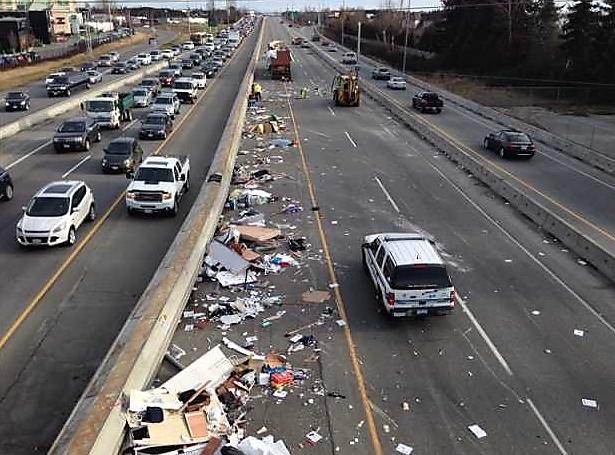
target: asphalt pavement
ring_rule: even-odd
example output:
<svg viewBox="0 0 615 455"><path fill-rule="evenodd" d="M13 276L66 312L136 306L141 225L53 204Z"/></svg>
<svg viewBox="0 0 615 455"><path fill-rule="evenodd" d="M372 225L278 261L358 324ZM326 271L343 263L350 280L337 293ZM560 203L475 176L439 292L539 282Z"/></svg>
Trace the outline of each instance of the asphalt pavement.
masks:
<svg viewBox="0 0 615 455"><path fill-rule="evenodd" d="M362 403L376 421L377 437L362 439L359 447L344 440L340 453L378 453L375 447L382 446L382 453L393 453L399 441L413 447L416 453L443 454L582 454L611 454L615 445L612 382L615 370L610 360L615 344L615 291L612 284L571 255L561 243L541 232L500 198L395 121L385 109L365 97L359 108L334 108L328 91L334 75L311 50L294 48L293 80L285 90L283 82L267 83L264 89L296 95L302 86L311 87L308 100L289 97L292 112L277 113L296 122L301 148L288 153L303 153L316 196L315 204L307 198L308 182L298 192L305 206L319 205L322 225L342 295L337 304L344 307L368 391L368 403ZM366 233L419 231L433 237L446 261L461 299L453 315L412 320L387 318L375 299L373 288L361 265L360 245ZM341 357L324 364L325 381L348 383L347 360ZM368 432L360 421L341 418L329 420L330 434L359 427ZM287 28L270 19L274 38L288 40ZM282 410L290 427L296 422L297 407ZM478 424L487 434L479 440L468 428ZM465 125L467 137L481 136L483 130ZM319 449L311 446L305 453L331 453L329 444ZM325 260L314 266L314 277L322 276ZM513 163L513 167L540 165L541 156L531 163ZM313 222L301 227L312 237L316 228ZM595 400L597 407L584 405L583 400ZM277 437L284 437L283 428L275 428ZM322 244L312 248L322 252Z"/></svg>
<svg viewBox="0 0 615 455"><path fill-rule="evenodd" d="M10 149L0 150L1 163L14 163L10 170L16 187L15 199L0 205L0 260L2 272L0 279L0 310L3 336L0 340L0 361L3 366L3 374L0 380L0 407L5 417L5 424L0 427L0 453L31 454L48 448L113 341L167 250L198 192L192 191L183 199L178 217L128 217L121 196L128 183L123 175L103 175L100 169L103 146L111 139L120 135L136 136L139 126L137 119L118 131L103 131L103 143L94 145L90 152L56 154L48 147L30 155L33 137L42 141L53 129L52 123L37 126L29 134L13 136ZM190 154L192 187L195 191L203 180L236 96L256 39L254 33L244 43L224 70L213 81L187 118L190 105L182 105L182 114L175 120L176 130L159 150L160 141L140 141L146 154L156 151L162 154ZM98 221L80 229L76 247L23 250L16 245L14 229L21 209L36 190L49 181L62 178L82 179L92 188L97 203ZM146 112L134 109L139 120Z"/></svg>
<svg viewBox="0 0 615 455"><path fill-rule="evenodd" d="M29 93L31 97L31 106L29 111L17 111L5 112L3 108L0 114L0 126L7 124L39 110L46 108L64 100L64 98L48 97L43 79L15 89L15 91L25 91ZM151 50L152 46L145 42L123 48L116 50L120 53L121 61L126 60L138 54L147 50ZM98 85L112 82L126 76L122 75L111 74L111 68L102 68L97 68L103 75L103 79ZM177 35L175 32L167 31L159 31L158 34L159 45L169 42ZM10 89L0 93L0 99L4 100L5 93L11 91Z"/></svg>
<svg viewBox="0 0 615 455"><path fill-rule="evenodd" d="M526 192L546 207L554 212L605 248L615 252L615 214L611 209L611 201L615 192L615 178L563 153L543 145L539 144L536 156L530 161L510 159L500 159L495 152L485 150L482 146L484 138L488 133L503 129L500 125L477 115L456 105L446 104L442 113L438 115L418 113L411 108L411 97L422 90L409 83L406 91L395 91L386 88L386 82L370 80L373 67L370 60L362 59L360 72L362 77L379 87L392 101L404 106L415 118L443 136L457 148L479 159L488 167L494 170L513 185ZM337 52L327 53L328 58L340 62L343 49L337 46ZM309 36L308 29L303 29L303 35ZM310 82L309 78L305 81L309 87ZM312 43L319 47L319 43Z"/></svg>

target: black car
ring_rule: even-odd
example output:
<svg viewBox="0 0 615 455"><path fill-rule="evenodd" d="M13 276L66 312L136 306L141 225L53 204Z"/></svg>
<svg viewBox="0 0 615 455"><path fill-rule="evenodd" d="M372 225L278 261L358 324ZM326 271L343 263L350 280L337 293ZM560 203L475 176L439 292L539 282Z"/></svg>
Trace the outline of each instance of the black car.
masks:
<svg viewBox="0 0 615 455"><path fill-rule="evenodd" d="M90 150L92 142L100 142L101 136L99 125L91 118L84 117L82 118L74 118L61 123L53 137L54 150L59 153L63 151L79 150L86 151Z"/></svg>
<svg viewBox="0 0 615 455"><path fill-rule="evenodd" d="M195 53L190 54L189 57L193 62L194 67L195 66L200 65L200 64L202 60L202 56L198 53L195 52Z"/></svg>
<svg viewBox="0 0 615 455"><path fill-rule="evenodd" d="M129 68L126 62L119 62L114 64L112 70L112 74L125 74L129 72Z"/></svg>
<svg viewBox="0 0 615 455"><path fill-rule="evenodd" d="M391 76L390 72L387 68L383 67L377 67L379 68L375 68L372 72L372 78L378 80L389 80Z"/></svg>
<svg viewBox="0 0 615 455"><path fill-rule="evenodd" d="M119 137L111 141L104 150L104 155L101 163L102 169L104 173L115 172L120 172L124 173L128 171L134 172L143 159L143 151L135 138L129 137Z"/></svg>
<svg viewBox="0 0 615 455"><path fill-rule="evenodd" d="M228 58L228 54L224 51L220 49L221 50L218 50L214 51L213 56L219 58L224 61L226 61Z"/></svg>
<svg viewBox="0 0 615 455"><path fill-rule="evenodd" d="M535 147L531 138L525 133L514 130L502 130L496 133L490 133L484 140L484 147L488 150L493 150L497 152L501 158L513 157L522 157L528 159L532 158L536 151Z"/></svg>
<svg viewBox="0 0 615 455"><path fill-rule="evenodd" d="M205 74L207 79L215 77L215 75L218 69L217 66L214 65L210 63L206 63L201 66L201 71Z"/></svg>
<svg viewBox="0 0 615 455"><path fill-rule="evenodd" d="M193 68L194 64L193 60L189 58L187 58L181 60L181 65L182 69L189 69Z"/></svg>
<svg viewBox="0 0 615 455"><path fill-rule="evenodd" d="M12 199L13 195L13 184L10 176L7 170L0 167L0 200L8 201Z"/></svg>
<svg viewBox="0 0 615 455"><path fill-rule="evenodd" d="M30 109L30 95L24 92L8 92L5 98L5 111L27 110L26 111Z"/></svg>
<svg viewBox="0 0 615 455"><path fill-rule="evenodd" d="M146 78L141 81L139 85L142 87L146 87L150 89L154 94L158 94L161 91L162 87L159 79L155 78Z"/></svg>
<svg viewBox="0 0 615 455"><path fill-rule="evenodd" d="M81 65L81 71L97 70L97 63L93 62L86 62Z"/></svg>
<svg viewBox="0 0 615 455"><path fill-rule="evenodd" d="M173 128L173 123L171 117L164 113L150 113L143 121L139 133L139 137L143 139L154 139L158 138L165 139L172 130Z"/></svg>

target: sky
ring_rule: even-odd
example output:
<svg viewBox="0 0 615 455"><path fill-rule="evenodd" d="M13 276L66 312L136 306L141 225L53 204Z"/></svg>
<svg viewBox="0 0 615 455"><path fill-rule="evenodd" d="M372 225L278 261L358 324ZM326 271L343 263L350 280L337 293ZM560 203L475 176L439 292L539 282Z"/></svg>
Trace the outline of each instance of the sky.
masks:
<svg viewBox="0 0 615 455"><path fill-rule="evenodd" d="M291 8L298 10L302 10L306 8L315 9L322 8L337 9L345 5L346 8L379 8L386 4L391 3L393 6L400 7L402 0L295 0L235 0L236 6L263 12L281 11ZM404 7L408 7L410 1L412 9L419 9L422 7L434 7L440 4L439 0L405 0L403 3ZM186 2L175 0L171 3L165 4L164 0L158 0L154 2L143 1L143 5L152 6L168 6L179 9L187 6L188 0ZM191 7L201 7L205 8L208 4L208 0L190 0ZM223 0L216 0L216 6L222 8L227 3ZM131 0L130 4L136 4L135 0Z"/></svg>

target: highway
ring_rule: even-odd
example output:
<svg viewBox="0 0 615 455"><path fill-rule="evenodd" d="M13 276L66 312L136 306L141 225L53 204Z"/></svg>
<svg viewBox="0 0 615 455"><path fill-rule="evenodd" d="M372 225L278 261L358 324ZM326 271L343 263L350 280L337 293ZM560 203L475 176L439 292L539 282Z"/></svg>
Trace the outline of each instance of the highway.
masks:
<svg viewBox="0 0 615 455"><path fill-rule="evenodd" d="M17 111L5 112L3 105L0 114L0 126L12 122L32 113L50 106L64 100L66 98L48 97L43 80L39 80L22 87L16 87L14 91L25 91L29 93L31 97L31 106L29 111ZM118 50L121 56L121 61L126 60L144 51L154 49L146 42L123 48ZM102 82L94 86L105 84L126 76L111 74L111 68L97 68L103 75ZM178 34L170 31L161 31L157 34L160 46L161 45L170 41ZM7 90L4 92L0 92L0 99L4 100L5 93L12 90Z"/></svg>
<svg viewBox="0 0 615 455"><path fill-rule="evenodd" d="M328 94L334 72L309 50L293 47L294 61L293 80L289 86L296 94L300 87L320 88L319 95L312 89L308 100L291 99L292 111L281 114L294 118L308 168L305 177L314 187L317 201L305 201L319 206L324 232L342 297L337 302L345 309L370 400L363 404L377 424L372 446L353 449L353 453L393 453L397 440L412 445L417 453L436 454L608 454L615 448L615 400L612 390L615 367L610 359L615 348L615 291L611 283L580 262L557 240L545 235L497 196L393 119L387 111L365 96L359 108L334 108ZM446 259L461 300L451 316L411 320L386 318L373 296L373 288L361 265L360 244L365 233L419 231L433 236ZM479 148L483 137L494 125L451 107L440 116L429 116L429 121L466 147L529 185L609 233L613 232L612 193L613 181L590 168L544 147L532 161L502 161ZM272 37L290 41L288 28L271 19ZM326 373L343 383L348 371L333 362ZM486 438L476 439L467 427L476 423L487 432ZM341 432L357 423L342 419L329 423ZM395 99L409 103L413 89L392 95ZM285 84L278 82L266 86L283 93ZM596 400L598 408L583 406L582 399ZM402 410L402 402L410 403L410 411Z"/></svg>
<svg viewBox="0 0 615 455"><path fill-rule="evenodd" d="M615 214L610 209L612 199L615 193L615 178L558 151L538 143L538 153L531 161L500 159L495 152L484 150L482 146L483 139L488 133L502 129L502 126L475 114L457 105L446 104L441 115L421 114L411 108L411 97L422 90L409 83L407 91L394 91L387 89L385 81L375 81L370 79L374 67L370 59L361 59L361 75L371 83L377 85L392 101L405 108L419 121L438 133L457 148L480 159L489 168L494 170L513 185L529 193L541 203L561 216L578 229L611 251L615 251ZM343 51L338 47L337 53L325 53L332 59L339 62ZM308 36L308 29L303 29L303 35Z"/></svg>
<svg viewBox="0 0 615 455"><path fill-rule="evenodd" d="M209 82L209 87L195 106L185 105L175 122L175 132L165 141L140 141L145 153L190 154L192 191L183 199L179 217L129 217L124 209L123 194L128 182L123 175L103 175L100 168L103 147L111 138L123 135L135 136L146 110L134 111L138 118L118 131L103 131L103 142L93 146L90 152L55 154L48 145L36 150L40 141L48 140L53 129L62 118L79 115L76 111L3 141L0 163L9 165L16 191L13 201L0 204L0 266L3 271L0 277L0 334L0 362L4 367L0 382L0 406L6 422L0 428L0 453L29 454L47 449L107 351L161 260L187 213L203 180L225 124L256 40L254 34L247 39L218 76ZM15 225L25 204L36 190L50 181L62 178L82 179L92 188L97 204L98 220L78 230L78 243L72 248L35 249L27 250L18 247L15 239Z"/></svg>

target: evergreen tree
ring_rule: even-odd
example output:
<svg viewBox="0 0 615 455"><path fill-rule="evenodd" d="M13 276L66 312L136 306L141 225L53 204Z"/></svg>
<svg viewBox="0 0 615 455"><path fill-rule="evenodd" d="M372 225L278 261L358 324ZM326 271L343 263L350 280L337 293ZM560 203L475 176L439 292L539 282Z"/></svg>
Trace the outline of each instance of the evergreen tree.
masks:
<svg viewBox="0 0 615 455"><path fill-rule="evenodd" d="M596 56L598 38L600 30L600 15L592 0L579 0L572 7L568 13L563 29L562 40L563 38L562 48L563 54L566 60L565 67L565 74L569 79L582 80L591 80L596 74L597 54Z"/></svg>

